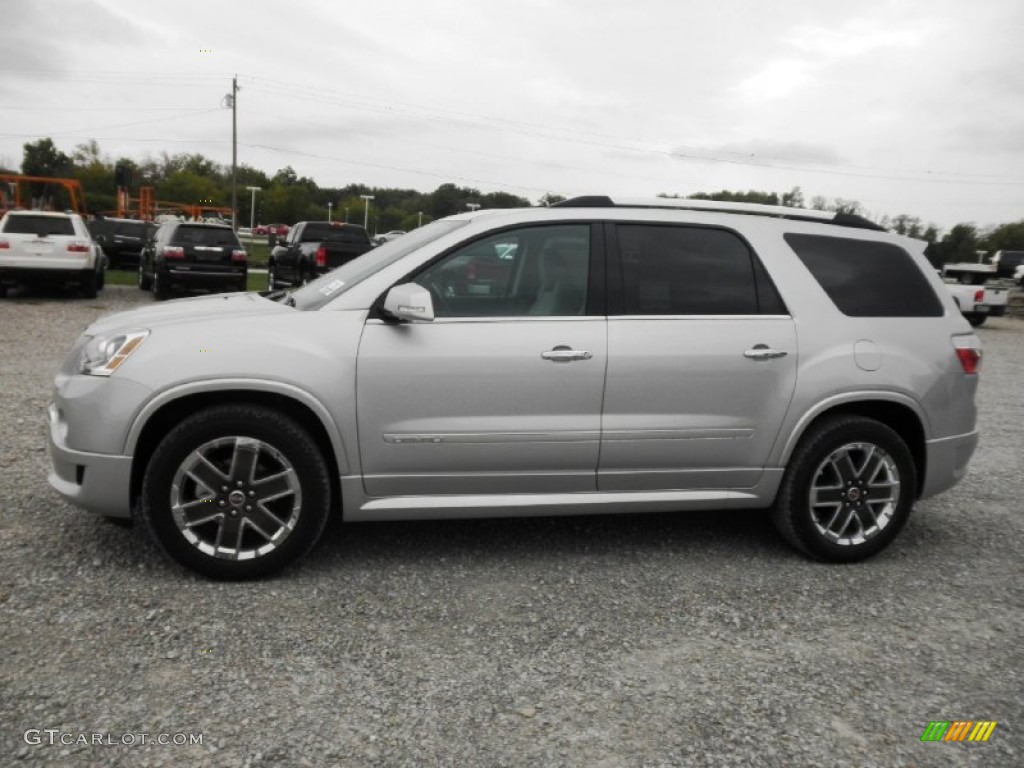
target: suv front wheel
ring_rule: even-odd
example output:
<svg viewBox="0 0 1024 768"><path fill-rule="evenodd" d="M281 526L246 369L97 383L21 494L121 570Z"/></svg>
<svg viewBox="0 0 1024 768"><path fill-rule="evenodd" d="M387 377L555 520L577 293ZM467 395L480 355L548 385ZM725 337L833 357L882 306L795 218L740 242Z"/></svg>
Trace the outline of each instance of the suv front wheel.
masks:
<svg viewBox="0 0 1024 768"><path fill-rule="evenodd" d="M825 420L806 435L792 457L773 509L773 521L783 537L797 548L818 559L836 562L852 562L872 556L888 545L906 523L916 496L916 466L906 442L891 428L875 420L857 416L843 416Z"/></svg>
<svg viewBox="0 0 1024 768"><path fill-rule="evenodd" d="M146 469L141 494L141 515L163 549L180 564L215 578L240 579L263 576L281 568L305 554L317 541L326 523L331 501L329 474L321 450L301 425L278 411L258 405L229 405L212 407L188 417L166 435L153 454Z"/></svg>

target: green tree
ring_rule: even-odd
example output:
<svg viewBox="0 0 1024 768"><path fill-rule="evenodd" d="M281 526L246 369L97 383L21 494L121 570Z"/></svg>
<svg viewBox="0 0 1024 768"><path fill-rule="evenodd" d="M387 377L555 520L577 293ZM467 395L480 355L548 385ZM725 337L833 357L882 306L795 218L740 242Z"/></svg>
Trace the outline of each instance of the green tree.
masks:
<svg viewBox="0 0 1024 768"><path fill-rule="evenodd" d="M66 177L71 167L71 159L63 152L58 150L51 138L44 138L36 141L27 143L23 146L24 152L22 166L22 172L27 175L54 177Z"/></svg>
<svg viewBox="0 0 1024 768"><path fill-rule="evenodd" d="M188 204L209 204L219 206L227 204L224 197L223 192L214 179L185 170L180 170L173 173L157 186L157 196L160 200Z"/></svg>
<svg viewBox="0 0 1024 768"><path fill-rule="evenodd" d="M980 242L976 225L963 223L954 226L942 239L937 245L934 251L934 260L941 264L953 262L974 262L978 261L977 251L980 250Z"/></svg>
<svg viewBox="0 0 1024 768"><path fill-rule="evenodd" d="M22 172L27 175L46 177L69 177L71 169L71 159L63 152L58 150L51 138L45 138L23 144ZM53 209L62 208L70 203L62 187L39 182L31 182L30 189L33 209Z"/></svg>
<svg viewBox="0 0 1024 768"><path fill-rule="evenodd" d="M1016 222L1000 225L983 237L981 247L994 254L997 250L1024 250L1024 220Z"/></svg>

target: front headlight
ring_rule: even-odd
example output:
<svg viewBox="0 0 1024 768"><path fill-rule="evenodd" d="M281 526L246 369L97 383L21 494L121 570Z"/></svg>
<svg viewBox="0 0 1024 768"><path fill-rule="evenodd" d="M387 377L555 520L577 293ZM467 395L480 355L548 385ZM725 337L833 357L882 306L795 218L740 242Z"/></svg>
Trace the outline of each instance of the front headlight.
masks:
<svg viewBox="0 0 1024 768"><path fill-rule="evenodd" d="M114 334L97 336L89 341L82 351L79 363L79 373L101 376L109 376L122 364L133 351L139 347L149 334L149 330L142 330Z"/></svg>

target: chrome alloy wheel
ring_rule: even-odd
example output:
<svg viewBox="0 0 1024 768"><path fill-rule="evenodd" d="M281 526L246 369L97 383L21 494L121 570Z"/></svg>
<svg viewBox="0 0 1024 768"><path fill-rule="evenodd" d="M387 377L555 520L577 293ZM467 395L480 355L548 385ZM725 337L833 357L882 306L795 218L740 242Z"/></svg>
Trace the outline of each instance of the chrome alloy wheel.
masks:
<svg viewBox="0 0 1024 768"><path fill-rule="evenodd" d="M815 471L809 495L810 511L814 525L823 537L841 546L859 545L881 533L891 521L898 507L901 491L901 480L896 461L885 451L873 443L855 442L841 446L828 455Z"/></svg>
<svg viewBox="0 0 1024 768"><path fill-rule="evenodd" d="M250 560L261 557L277 549L295 529L302 510L302 491L295 469L282 453L269 444L253 437L227 436L206 442L187 455L176 471L170 490L170 505L175 524L184 538L203 554L227 560Z"/></svg>

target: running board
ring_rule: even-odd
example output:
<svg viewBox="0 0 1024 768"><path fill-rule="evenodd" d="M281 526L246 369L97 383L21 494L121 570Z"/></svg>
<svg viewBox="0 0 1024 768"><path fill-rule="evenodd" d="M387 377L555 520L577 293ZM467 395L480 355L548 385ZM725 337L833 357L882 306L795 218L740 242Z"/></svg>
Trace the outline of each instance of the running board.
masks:
<svg viewBox="0 0 1024 768"><path fill-rule="evenodd" d="M346 505L344 516L348 521L515 517L640 512L711 510L765 506L764 498L751 488L751 492L722 490L686 490L600 493L596 492L529 494L399 496L376 498L363 497L360 505ZM353 501L353 487L343 488L343 497Z"/></svg>

